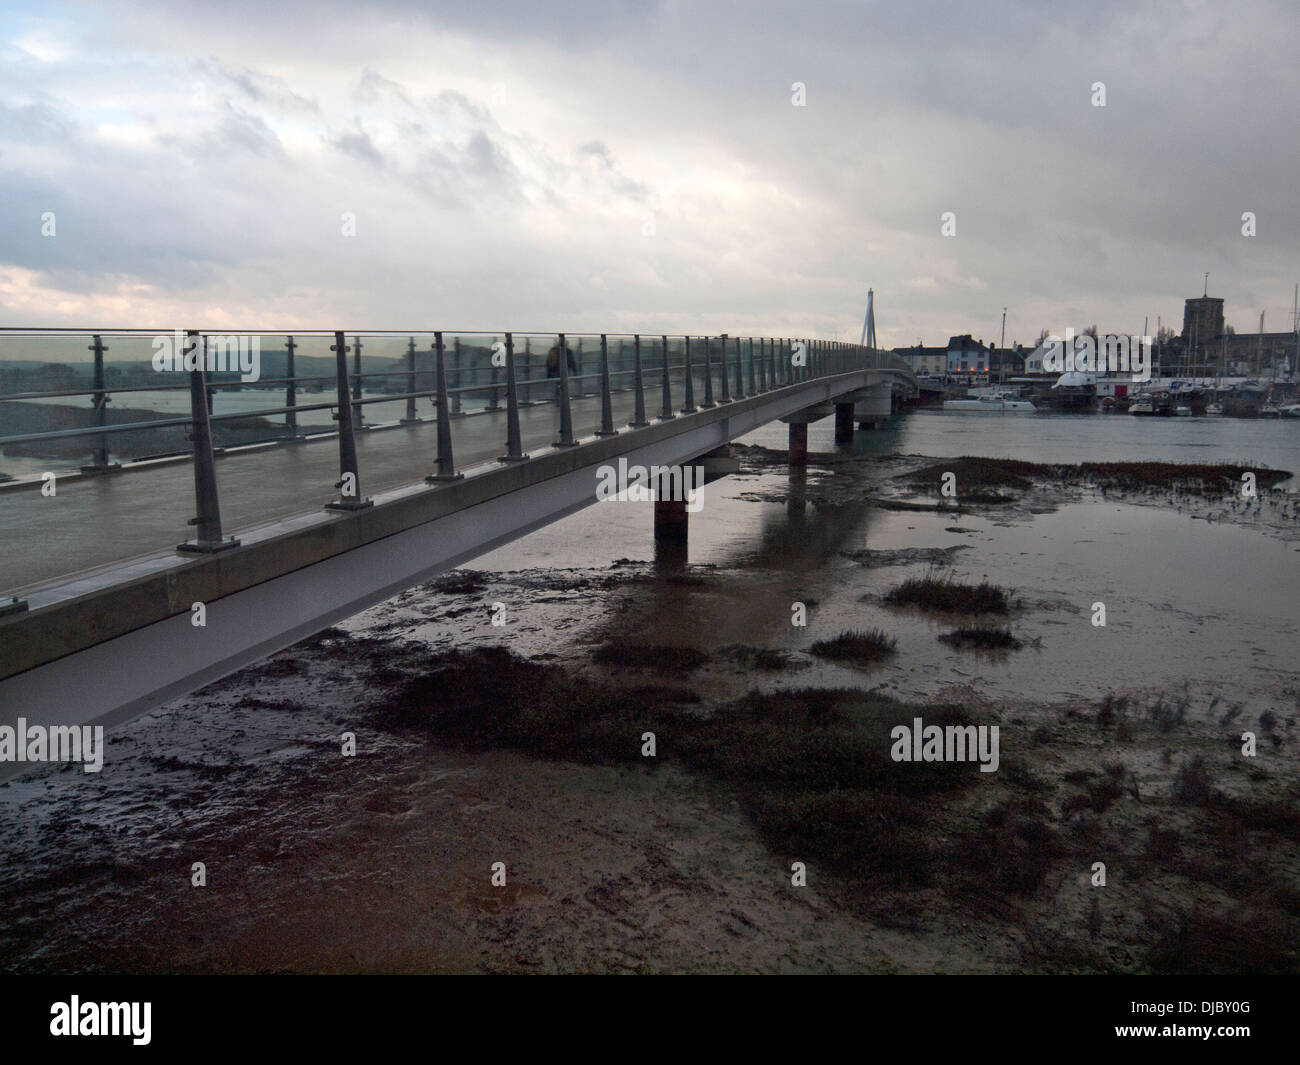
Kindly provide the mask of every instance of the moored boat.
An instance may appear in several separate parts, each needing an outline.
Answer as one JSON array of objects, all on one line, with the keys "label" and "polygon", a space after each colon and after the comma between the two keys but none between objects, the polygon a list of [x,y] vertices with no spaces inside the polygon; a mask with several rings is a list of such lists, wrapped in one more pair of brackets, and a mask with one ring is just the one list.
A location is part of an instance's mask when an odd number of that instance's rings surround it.
[{"label": "moored boat", "polygon": [[944,411],[972,411],[990,413],[1034,413],[1037,409],[1032,402],[1019,399],[1011,392],[1001,392],[994,395],[977,396],[964,399],[946,400],[943,404]]}]

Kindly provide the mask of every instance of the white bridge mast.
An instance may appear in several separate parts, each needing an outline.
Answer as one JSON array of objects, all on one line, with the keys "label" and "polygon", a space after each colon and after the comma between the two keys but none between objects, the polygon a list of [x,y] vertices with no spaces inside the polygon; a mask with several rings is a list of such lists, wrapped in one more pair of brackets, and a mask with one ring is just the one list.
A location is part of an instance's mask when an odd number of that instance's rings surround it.
[{"label": "white bridge mast", "polygon": [[877,341],[874,317],[873,302],[873,291],[869,288],[866,311],[860,344],[874,350],[877,346]]}]

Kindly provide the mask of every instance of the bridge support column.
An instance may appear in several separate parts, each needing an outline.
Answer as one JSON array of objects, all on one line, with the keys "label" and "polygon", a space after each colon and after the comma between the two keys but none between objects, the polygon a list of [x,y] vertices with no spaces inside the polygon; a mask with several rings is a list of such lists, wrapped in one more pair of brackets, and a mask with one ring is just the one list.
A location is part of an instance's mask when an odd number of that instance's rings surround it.
[{"label": "bridge support column", "polygon": [[807,424],[802,422],[790,422],[789,427],[789,466],[795,468],[802,468],[807,466]]},{"label": "bridge support column", "polygon": [[688,513],[686,509],[687,503],[685,499],[678,500],[670,499],[657,499],[654,503],[654,538],[656,542],[664,542],[685,545],[688,539]]},{"label": "bridge support column", "polygon": [[856,400],[855,413],[861,430],[873,429],[879,424],[887,421],[892,411],[892,389],[890,384],[882,382],[855,393]]},{"label": "bridge support column", "polygon": [[852,402],[835,404],[835,425],[834,438],[836,444],[852,444],[854,431],[853,424],[854,406]]}]

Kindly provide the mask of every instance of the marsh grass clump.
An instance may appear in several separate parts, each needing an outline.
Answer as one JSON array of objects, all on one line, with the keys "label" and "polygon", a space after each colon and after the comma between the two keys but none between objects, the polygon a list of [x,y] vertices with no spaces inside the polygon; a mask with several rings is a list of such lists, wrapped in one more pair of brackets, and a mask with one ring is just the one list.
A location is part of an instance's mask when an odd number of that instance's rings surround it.
[{"label": "marsh grass clump", "polygon": [[1107,693],[1100,705],[1095,719],[1097,727],[1103,729],[1111,727],[1118,719],[1121,724],[1130,704],[1130,699],[1126,696],[1116,696],[1112,693]]},{"label": "marsh grass clump", "polygon": [[939,635],[938,640],[963,649],[971,648],[985,650],[1016,650],[1023,647],[1023,643],[1012,634],[1009,628],[992,626],[964,625],[950,632]]},{"label": "marsh grass clump", "polygon": [[445,594],[464,595],[473,594],[483,591],[487,585],[485,575],[478,571],[470,570],[455,570],[450,573],[444,574],[422,585],[422,590],[437,592]]},{"label": "marsh grass clump", "polygon": [[1165,462],[1095,462],[1081,464],[1076,467],[1061,467],[1066,471],[1077,471],[1076,478],[1093,484],[1130,490],[1149,488],[1177,489],[1188,494],[1217,497],[1225,491],[1239,489],[1243,472],[1253,473],[1260,488],[1267,489],[1291,477],[1290,472],[1255,466],[1243,466],[1232,464],[1189,464]]},{"label": "marsh grass clump", "polygon": [[1162,695],[1149,709],[1148,713],[1152,723],[1159,731],[1167,733],[1184,724],[1188,702],[1186,696],[1167,705]]},{"label": "marsh grass clump", "polygon": [[1064,852],[1059,836],[1049,823],[1050,815],[1041,801],[1030,799],[1000,802],[987,812],[976,829],[953,844],[952,851],[969,882],[965,890],[972,895],[987,895],[990,887],[1021,896],[1032,894],[1042,882],[1053,859]]},{"label": "marsh grass clump", "polygon": [[1249,974],[1283,975],[1295,973],[1300,965],[1300,946],[1284,915],[1277,910],[1224,912],[1209,912],[1195,908],[1178,918],[1173,928],[1166,932],[1148,956],[1147,965],[1152,972],[1161,974],[1228,975]]},{"label": "marsh grass clump", "polygon": [[964,456],[935,462],[895,478],[916,489],[936,489],[944,473],[956,474],[959,502],[1004,502],[1014,498],[986,490],[1001,488],[1025,490],[1037,484],[1050,485],[1089,484],[1100,487],[1127,490],[1161,489],[1208,497],[1217,497],[1240,487],[1242,473],[1252,472],[1261,490],[1271,490],[1292,476],[1289,472],[1256,465],[1216,464],[1188,464],[1165,462],[1089,462],[1073,465],[1036,463],[1019,460]]},{"label": "marsh grass clump", "polygon": [[[967,849],[947,841],[951,831],[943,827],[948,805],[983,778],[978,762],[895,762],[893,730],[922,714],[927,724],[964,729],[975,725],[966,711],[953,705],[916,706],[857,688],[757,691],[708,711],[686,705],[681,687],[609,685],[546,663],[526,660],[500,646],[438,653],[401,687],[384,694],[376,710],[382,725],[422,733],[444,744],[473,750],[514,749],[545,758],[600,765],[680,766],[734,794],[768,847],[784,860],[812,863],[858,887],[910,889],[967,877],[952,855]],[[999,856],[998,886],[1030,891],[1041,878],[1037,863],[1054,850],[1038,825],[1017,822],[1007,840],[995,840]],[[655,731],[659,747],[655,758],[641,756],[643,732]],[[1000,832],[982,829],[970,851],[983,852]],[[959,899],[974,904],[974,887],[960,888]]]},{"label": "marsh grass clump", "polygon": [[1025,489],[1032,487],[1034,477],[1041,477],[1053,468],[1026,461],[965,456],[936,462],[899,477],[915,488],[933,488],[939,485],[944,474],[951,472],[956,476],[959,500],[966,501],[972,496],[966,487]]},{"label": "marsh grass clump", "polygon": [[815,642],[810,649],[811,654],[831,660],[856,664],[872,664],[896,653],[896,640],[879,629],[863,631],[849,631],[829,640]]},{"label": "marsh grass clump", "polygon": [[[794,689],[771,694],[755,692],[719,710],[681,738],[685,758],[694,768],[736,788],[747,812],[774,853],[826,865],[838,873],[884,885],[915,887],[928,883],[937,872],[933,824],[938,802],[974,784],[981,774],[974,763],[894,762],[890,754],[892,728],[911,719],[916,709],[880,694],[850,689]],[[966,726],[973,722],[960,707],[925,707],[926,724]]]},{"label": "marsh grass clump", "polygon": [[680,701],[673,689],[660,692],[652,686],[613,689],[553,666],[528,661],[497,645],[435,655],[430,666],[389,695],[379,709],[380,722],[393,727],[415,729],[449,745],[472,749],[515,749],[548,758],[603,764],[640,761],[639,736],[661,712],[662,704]]},{"label": "marsh grass clump", "polygon": [[984,581],[977,585],[957,582],[951,573],[943,578],[931,572],[922,577],[909,578],[886,594],[886,602],[896,606],[915,606],[924,610],[968,614],[1008,614],[1010,610],[1007,594],[1003,589]]},{"label": "marsh grass clump", "polygon": [[1204,805],[1209,802],[1212,792],[1212,780],[1210,772],[1201,756],[1198,755],[1184,762],[1175,775],[1172,785],[1173,798],[1177,803],[1185,805]]}]

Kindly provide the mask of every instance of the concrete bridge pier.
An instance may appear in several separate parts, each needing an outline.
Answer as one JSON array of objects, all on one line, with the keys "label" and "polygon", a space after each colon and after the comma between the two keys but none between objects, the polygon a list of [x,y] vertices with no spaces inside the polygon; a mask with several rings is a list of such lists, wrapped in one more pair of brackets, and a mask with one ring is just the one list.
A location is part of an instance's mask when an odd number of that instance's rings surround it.
[{"label": "concrete bridge pier", "polygon": [[791,468],[805,468],[807,464],[807,422],[790,422],[789,426],[788,463]]},{"label": "concrete bridge pier", "polygon": [[836,444],[851,444],[853,440],[855,403],[851,402],[835,403],[835,426],[834,439]]},{"label": "concrete bridge pier", "polygon": [[832,413],[831,404],[820,403],[779,419],[789,425],[789,454],[788,463],[791,468],[805,468],[807,464],[807,426],[812,422],[818,421]]},{"label": "concrete bridge pier", "polygon": [[686,509],[688,502],[684,499],[658,499],[654,500],[654,538],[657,543],[667,542],[685,545],[688,540],[689,515]]},{"label": "concrete bridge pier", "polygon": [[858,428],[862,430],[874,429],[876,425],[887,420],[893,411],[893,389],[889,382],[882,383],[854,392],[855,406],[855,416],[858,421]]},{"label": "concrete bridge pier", "polygon": [[678,493],[671,492],[672,478],[661,478],[653,504],[654,512],[653,527],[655,568],[664,573],[679,573],[685,569],[689,561],[688,550],[689,516],[686,498],[671,498]]},{"label": "concrete bridge pier", "polygon": [[[657,543],[687,543],[689,530],[689,513],[683,483],[674,477],[661,477],[656,489],[654,505],[654,537]],[[690,471],[692,489],[698,491],[703,485],[726,475],[740,472],[740,462],[732,453],[731,445],[725,444],[681,465],[684,471]]]}]

